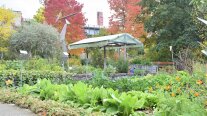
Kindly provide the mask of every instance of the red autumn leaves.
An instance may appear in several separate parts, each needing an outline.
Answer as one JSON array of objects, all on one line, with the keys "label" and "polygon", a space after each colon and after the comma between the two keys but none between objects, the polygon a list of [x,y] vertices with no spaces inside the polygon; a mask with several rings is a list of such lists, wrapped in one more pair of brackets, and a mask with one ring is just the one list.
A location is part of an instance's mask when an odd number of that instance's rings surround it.
[{"label": "red autumn leaves", "polygon": [[56,27],[59,31],[60,32],[63,27],[63,26],[65,23],[64,19],[57,22],[56,21],[58,15],[61,17],[74,13],[78,13],[74,16],[73,16],[66,18],[70,23],[70,24],[67,29],[67,31],[66,38],[68,43],[71,43],[84,38],[85,37],[84,28],[83,28],[85,24],[86,20],[82,12],[83,4],[78,3],[76,0],[50,0],[46,2],[45,3],[45,10],[44,15],[47,23]]},{"label": "red autumn leaves", "polygon": [[[84,26],[86,21],[86,18],[85,18],[83,13],[82,12],[83,4],[78,3],[76,0],[49,0],[45,2],[44,1],[45,9],[44,15],[47,23],[52,25],[57,28],[60,32],[65,22],[64,20],[57,22],[56,23],[56,19],[58,15],[65,16],[69,14],[79,12],[78,14],[72,17],[68,17],[67,20],[69,20],[71,24],[67,29],[67,33],[66,38],[68,43],[71,43],[79,40],[85,38]],[[108,0],[108,2],[110,6],[110,8],[113,12],[111,17],[110,18],[109,30],[110,34],[122,33],[124,32],[129,33],[136,37],[141,37],[144,33],[144,28],[143,24],[138,21],[137,22],[137,17],[141,12],[141,7],[137,4],[142,0]]]},{"label": "red autumn leaves", "polygon": [[140,23],[137,18],[137,17],[141,12],[141,7],[137,4],[142,0],[108,0],[109,6],[110,4],[110,8],[113,12],[113,14],[110,18],[110,23],[109,32],[112,34],[123,32],[129,33],[136,37],[139,37],[145,34],[144,32],[144,28],[143,23]]}]

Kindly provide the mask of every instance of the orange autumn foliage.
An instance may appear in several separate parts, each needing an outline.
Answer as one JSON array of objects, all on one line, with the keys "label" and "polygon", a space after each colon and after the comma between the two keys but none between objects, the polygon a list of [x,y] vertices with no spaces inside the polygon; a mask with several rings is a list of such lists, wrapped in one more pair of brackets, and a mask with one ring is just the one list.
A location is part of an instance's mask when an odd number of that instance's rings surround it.
[{"label": "orange autumn foliage", "polygon": [[122,33],[124,32],[132,34],[135,37],[142,37],[140,36],[145,35],[144,28],[144,27],[143,23],[142,23],[137,20],[137,16],[141,13],[141,8],[138,4],[139,1],[140,3],[140,0],[108,0],[109,5],[111,10],[115,12],[114,13],[110,18],[109,31],[111,34]]},{"label": "orange autumn foliage", "polygon": [[70,55],[80,56],[82,52],[83,54],[84,50],[83,48],[79,48],[81,49],[76,49],[70,50],[67,52],[71,54]]}]

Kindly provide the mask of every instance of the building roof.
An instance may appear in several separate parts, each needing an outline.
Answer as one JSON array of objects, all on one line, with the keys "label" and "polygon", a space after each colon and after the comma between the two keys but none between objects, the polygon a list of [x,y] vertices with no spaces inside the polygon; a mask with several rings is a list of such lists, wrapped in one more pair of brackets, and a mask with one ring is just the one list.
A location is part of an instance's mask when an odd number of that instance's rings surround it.
[{"label": "building roof", "polygon": [[84,39],[79,41],[71,44],[67,47],[70,49],[87,48],[96,47],[119,47],[123,46],[130,47],[143,47],[143,43],[141,42],[140,41],[129,34],[125,33],[120,34],[112,35],[99,37]]}]

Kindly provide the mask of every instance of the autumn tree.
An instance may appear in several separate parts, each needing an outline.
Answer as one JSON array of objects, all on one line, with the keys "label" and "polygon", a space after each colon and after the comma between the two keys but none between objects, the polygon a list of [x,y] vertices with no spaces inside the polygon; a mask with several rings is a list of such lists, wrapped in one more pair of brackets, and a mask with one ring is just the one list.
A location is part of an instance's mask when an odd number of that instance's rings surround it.
[{"label": "autumn tree", "polygon": [[70,24],[67,29],[66,39],[68,43],[70,43],[84,38],[85,37],[84,28],[83,28],[85,24],[86,20],[82,12],[83,4],[78,3],[76,0],[46,0],[45,2],[44,0],[45,11],[44,13],[45,19],[47,23],[52,25],[58,29],[59,31],[60,32],[63,27],[64,23],[65,25],[65,20],[61,20],[57,22],[57,17],[62,18],[60,17],[66,16],[72,13],[77,13],[76,15],[69,17],[65,18],[70,22]]},{"label": "autumn tree", "polygon": [[12,29],[12,23],[14,22],[15,14],[10,10],[3,7],[0,7],[0,53],[2,53],[2,54],[8,50],[9,39],[11,35],[13,30]]},{"label": "autumn tree", "polygon": [[40,7],[36,13],[36,16],[35,14],[33,18],[36,19],[34,20],[40,23],[43,23],[45,21],[44,12],[45,8],[44,7]]},{"label": "autumn tree", "polygon": [[138,16],[141,12],[141,7],[137,4],[141,1],[139,0],[108,0],[108,2],[110,6],[110,8],[114,13],[110,18],[110,22],[109,32],[111,32],[113,34],[121,32],[126,32],[131,34],[136,37],[139,37],[143,35],[144,34],[144,30],[143,25],[137,18],[137,14]]}]

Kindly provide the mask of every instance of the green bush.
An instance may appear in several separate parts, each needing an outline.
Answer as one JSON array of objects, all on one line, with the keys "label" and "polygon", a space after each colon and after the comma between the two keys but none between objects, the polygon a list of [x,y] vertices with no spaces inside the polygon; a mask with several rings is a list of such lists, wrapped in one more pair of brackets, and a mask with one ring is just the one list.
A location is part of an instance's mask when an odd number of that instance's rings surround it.
[{"label": "green bush", "polygon": [[6,66],[5,64],[1,64],[0,66],[0,70],[5,70]]},{"label": "green bush", "polygon": [[39,70],[44,71],[42,70],[51,71],[63,71],[63,68],[59,65],[57,60],[55,59],[43,59],[33,58],[35,59],[21,60],[13,60],[15,61],[7,60],[1,60],[0,63],[0,70],[20,70],[21,68],[27,70]]},{"label": "green bush", "polygon": [[39,58],[41,59],[31,59],[24,62],[23,68],[26,70],[41,70],[56,71],[64,71],[62,67],[60,65],[56,59],[43,59]]},{"label": "green bush", "polygon": [[91,52],[90,51],[91,55],[91,62],[90,62],[92,66],[99,68],[103,68],[104,64],[104,60],[103,51],[98,48],[94,48],[90,50]]},{"label": "green bush", "polygon": [[10,39],[10,51],[13,53],[10,55],[17,55],[19,54],[19,50],[24,50],[28,51],[28,54],[32,56],[38,56],[42,58],[57,58],[60,56],[61,46],[59,39],[59,34],[57,30],[57,29],[50,25],[38,23],[36,22],[30,22],[28,23],[24,23],[20,26],[22,27],[17,28],[16,33],[12,34],[11,38]]},{"label": "green bush", "polygon": [[82,63],[80,58],[74,57],[72,57],[68,59],[69,65],[72,66],[81,66],[81,62]]},{"label": "green bush", "polygon": [[16,61],[14,60],[15,61],[9,60],[0,60],[0,70],[10,70],[8,69],[19,70],[21,67],[21,62],[17,60]]},{"label": "green bush", "polygon": [[128,61],[126,61],[123,59],[119,59],[116,64],[117,72],[120,73],[127,73],[128,71],[128,67],[129,69],[128,65]]},{"label": "green bush", "polygon": [[70,70],[69,69],[70,73],[77,74],[82,74],[89,73],[93,73],[93,71],[94,71],[98,68],[96,68],[92,66],[88,65],[89,66],[73,66]]},{"label": "green bush", "polygon": [[111,74],[115,74],[116,72],[116,67],[111,66],[113,65],[108,65],[104,70],[104,75],[108,77],[110,77]]},{"label": "green bush", "polygon": [[130,64],[134,64],[147,65],[152,65],[151,61],[143,56],[141,56],[133,58],[130,62]]}]

